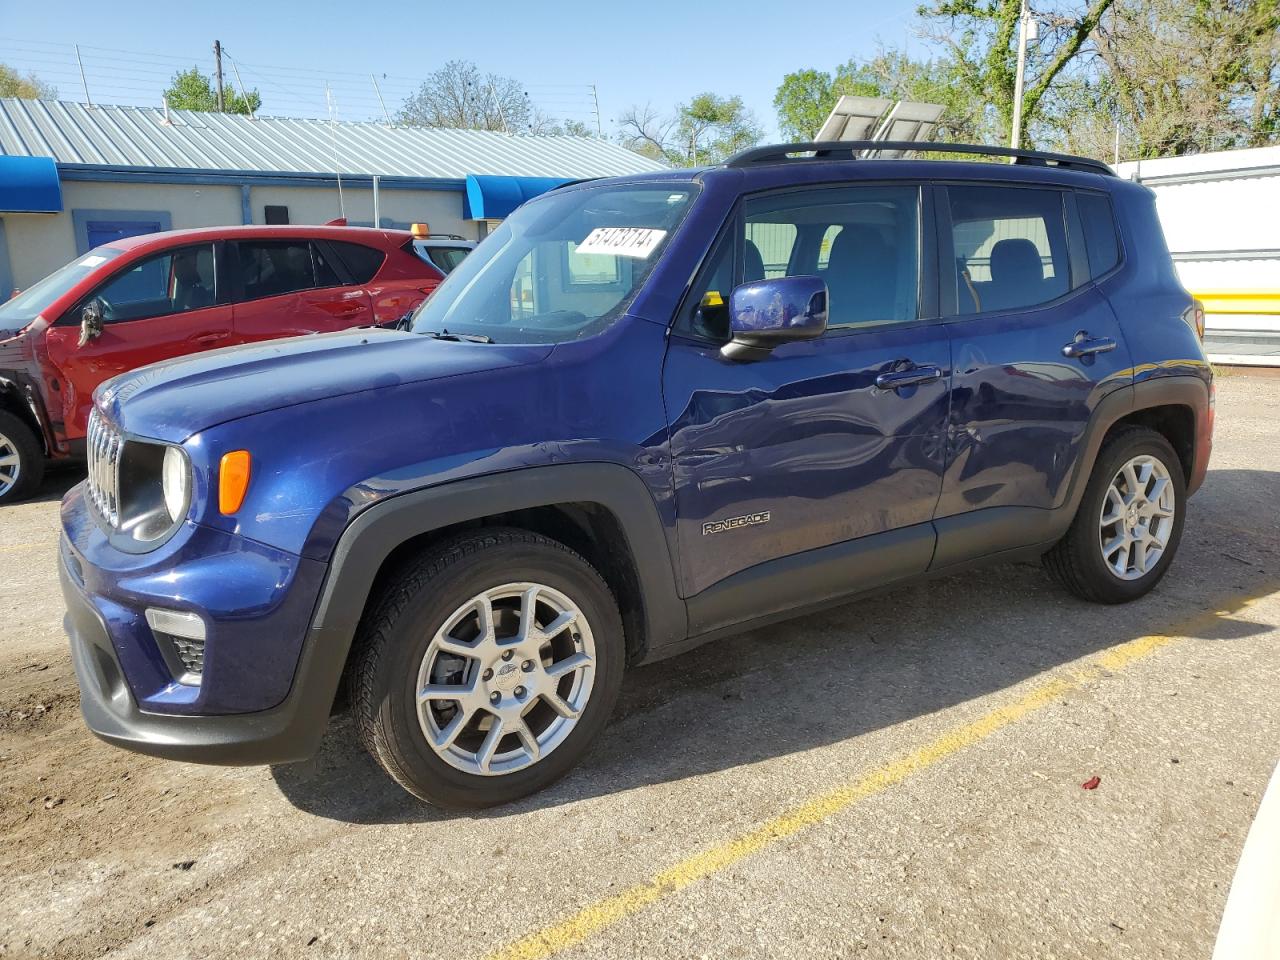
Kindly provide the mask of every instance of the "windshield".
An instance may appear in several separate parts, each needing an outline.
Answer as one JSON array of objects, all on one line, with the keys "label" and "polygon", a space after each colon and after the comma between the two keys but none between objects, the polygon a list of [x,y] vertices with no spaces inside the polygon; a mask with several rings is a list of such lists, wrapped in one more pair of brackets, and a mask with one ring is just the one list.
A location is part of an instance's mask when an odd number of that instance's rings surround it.
[{"label": "windshield", "polygon": [[486,336],[499,343],[557,343],[595,335],[621,316],[661,255],[663,249],[689,208],[697,187],[688,181],[611,186],[550,193],[521,207],[451,272],[446,280],[413,316],[413,332]]},{"label": "windshield", "polygon": [[[15,297],[0,305],[0,332],[14,333],[20,331],[74,286],[105,263],[121,255],[121,250],[105,246],[99,247],[69,263],[36,283]],[[50,323],[57,318],[49,317]]]}]

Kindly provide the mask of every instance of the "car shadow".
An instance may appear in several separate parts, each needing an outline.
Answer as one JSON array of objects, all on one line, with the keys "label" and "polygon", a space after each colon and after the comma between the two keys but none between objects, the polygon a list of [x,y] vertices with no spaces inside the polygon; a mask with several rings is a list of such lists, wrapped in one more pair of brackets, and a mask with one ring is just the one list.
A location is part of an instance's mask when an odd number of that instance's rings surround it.
[{"label": "car shadow", "polygon": [[58,502],[74,486],[85,478],[85,466],[81,463],[58,463],[46,465],[46,471],[39,492],[34,496],[22,502],[31,503]]},{"label": "car shadow", "polygon": [[856,750],[856,737],[982,698],[1131,639],[1192,626],[1200,642],[1229,642],[1272,629],[1236,616],[1246,599],[1280,589],[1280,528],[1258,528],[1252,502],[1273,504],[1280,495],[1280,474],[1257,471],[1216,471],[1194,502],[1177,560],[1161,585],[1140,602],[1111,608],[1076,600],[1048,580],[1037,564],[1002,565],[938,578],[712,643],[677,658],[629,671],[615,714],[592,753],[562,781],[529,798],[491,810],[458,814],[439,811],[410,797],[388,778],[358,744],[349,716],[334,716],[317,756],[306,762],[272,767],[272,775],[286,798],[301,811],[349,823],[393,823],[499,817],[706,774],[839,743]]}]

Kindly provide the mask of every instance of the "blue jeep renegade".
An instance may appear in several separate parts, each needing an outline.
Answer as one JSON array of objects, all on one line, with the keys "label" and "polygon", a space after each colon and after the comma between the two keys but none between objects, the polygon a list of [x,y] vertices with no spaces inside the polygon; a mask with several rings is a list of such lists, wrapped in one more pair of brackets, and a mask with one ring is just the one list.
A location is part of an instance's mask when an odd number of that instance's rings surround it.
[{"label": "blue jeep renegade", "polygon": [[1203,481],[1211,446],[1214,385],[1197,335],[1202,313],[1175,276],[1150,193],[1094,161],[1047,154],[955,147],[1013,158],[1013,164],[867,158],[864,144],[809,144],[751,150],[720,166],[566,185],[522,206],[454,270],[405,331],[369,329],[245,346],[150,366],[101,387],[89,434],[89,476],[62,503],[61,575],[84,716],[95,734],[122,747],[184,760],[239,764],[290,761],[315,752],[343,682],[363,741],[391,777],[420,798],[452,808],[507,802],[551,783],[581,758],[607,722],[627,666],[664,658],[708,639],[976,562],[1043,556],[1048,571],[1078,597],[1109,604],[1140,598],[1163,577],[1176,552],[1189,497]]}]

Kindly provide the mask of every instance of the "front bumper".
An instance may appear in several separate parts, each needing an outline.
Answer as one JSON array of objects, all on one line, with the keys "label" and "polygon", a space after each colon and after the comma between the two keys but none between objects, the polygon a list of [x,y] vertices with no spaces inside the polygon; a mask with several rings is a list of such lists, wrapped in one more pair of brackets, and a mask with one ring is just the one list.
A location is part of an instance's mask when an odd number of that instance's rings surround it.
[{"label": "front bumper", "polygon": [[[67,611],[64,623],[81,692],[82,714],[93,733],[115,745],[158,756],[199,762],[237,764],[285,762],[310,756],[319,744],[336,687],[336,677],[308,678],[301,666],[313,653],[308,648],[327,639],[309,623],[325,566],[298,558],[286,576],[276,550],[197,527],[180,534],[153,555],[131,556],[112,550],[88,516],[78,487],[64,499],[59,574]],[[183,685],[171,674],[142,615],[148,605],[199,611],[210,623],[205,675],[199,686]],[[262,556],[272,557],[274,577],[256,586],[245,578],[263,572]],[[244,608],[235,608],[236,596],[243,597]]]}]

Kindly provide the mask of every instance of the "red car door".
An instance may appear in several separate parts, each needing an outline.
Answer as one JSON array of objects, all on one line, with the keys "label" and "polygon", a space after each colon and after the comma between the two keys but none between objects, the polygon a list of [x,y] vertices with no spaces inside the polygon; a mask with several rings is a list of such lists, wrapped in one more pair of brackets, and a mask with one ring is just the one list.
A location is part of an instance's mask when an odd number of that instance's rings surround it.
[{"label": "red car door", "polygon": [[[232,312],[230,306],[220,301],[215,265],[219,244],[205,243],[180,247],[147,256],[121,267],[49,328],[44,338],[49,360],[62,376],[60,396],[67,439],[84,437],[94,389],[109,377],[158,361],[226,345],[232,341]],[[84,305],[95,300],[102,317],[101,332],[81,344],[81,321]]]},{"label": "red car door", "polygon": [[302,238],[282,240],[240,240],[232,244],[236,249],[237,291],[233,323],[237,343],[339,330],[371,323],[373,317],[368,294],[363,288],[349,284],[340,265],[332,263],[326,252],[311,241]]}]

